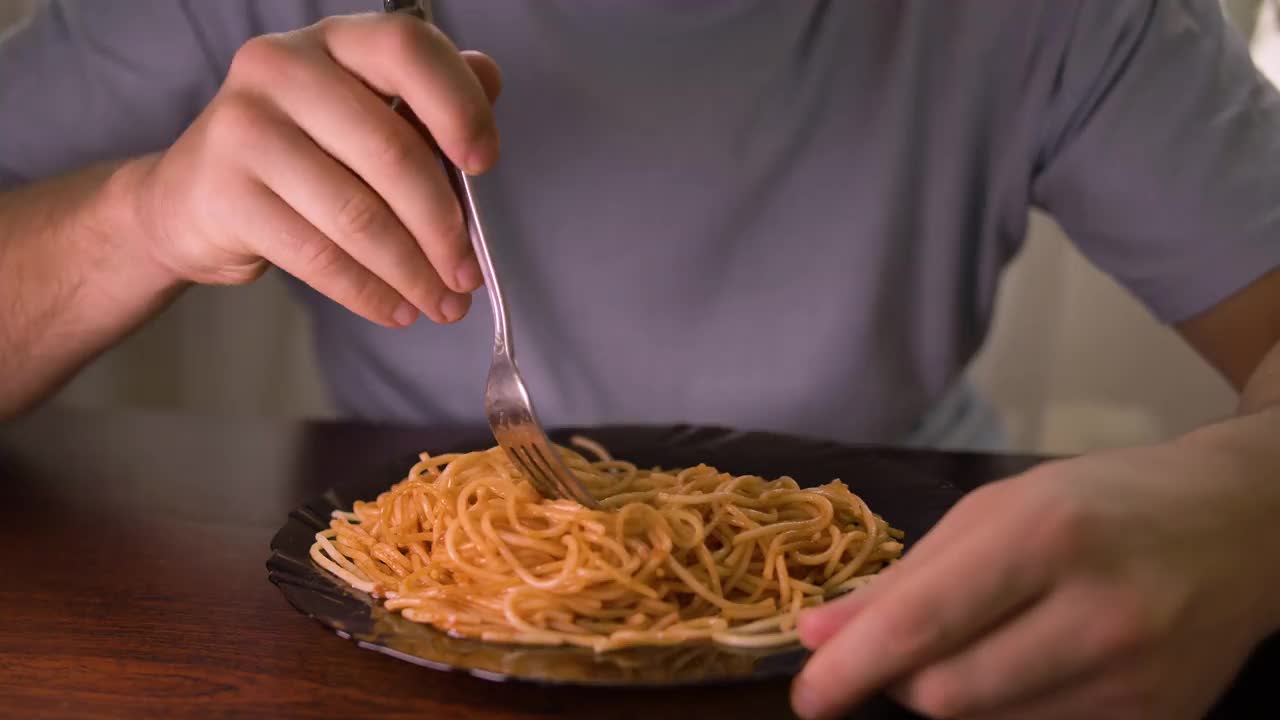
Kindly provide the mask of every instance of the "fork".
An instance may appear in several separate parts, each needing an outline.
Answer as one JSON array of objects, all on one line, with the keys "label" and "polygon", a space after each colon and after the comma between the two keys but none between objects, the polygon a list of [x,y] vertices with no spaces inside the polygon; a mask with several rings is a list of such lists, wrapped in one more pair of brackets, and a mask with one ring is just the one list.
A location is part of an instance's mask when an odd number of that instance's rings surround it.
[{"label": "fork", "polygon": [[[484,402],[488,423],[499,446],[543,497],[569,499],[591,508],[598,508],[598,503],[568,469],[550,442],[537,417],[528,391],[516,363],[508,310],[486,239],[469,177],[436,148],[436,152],[465,216],[469,238],[480,266],[492,311],[494,326],[494,347],[484,394]],[[405,12],[429,21],[429,11],[421,0],[384,0],[384,10],[388,12]],[[395,99],[392,106],[428,137],[426,130],[402,101]]]},{"label": "fork", "polygon": [[498,444],[544,497],[570,499],[588,507],[597,507],[596,501],[566,467],[548,439],[535,413],[530,395],[517,366],[508,311],[480,219],[469,177],[446,160],[446,171],[466,217],[468,233],[480,265],[493,315],[494,341],[491,363],[485,386],[484,403],[488,422]]}]

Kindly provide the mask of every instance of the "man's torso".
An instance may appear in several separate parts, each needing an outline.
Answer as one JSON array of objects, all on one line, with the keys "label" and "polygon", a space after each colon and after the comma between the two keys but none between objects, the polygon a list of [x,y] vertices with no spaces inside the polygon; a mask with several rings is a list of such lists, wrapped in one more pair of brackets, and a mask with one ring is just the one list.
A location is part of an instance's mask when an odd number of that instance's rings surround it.
[{"label": "man's torso", "polygon": [[[505,89],[497,109],[505,148],[499,168],[480,181],[480,204],[514,310],[519,358],[540,412],[549,423],[696,422],[791,431],[844,439],[903,440],[955,382],[986,330],[1000,268],[1022,241],[1032,163],[1029,109],[1036,98],[1012,92],[1015,85],[1048,80],[1027,77],[1043,4],[962,4],[763,2],[712,3],[435,3],[435,20],[461,47],[488,51],[504,69]],[[484,301],[458,326],[391,331],[371,326],[306,290],[315,314],[319,354],[341,407],[358,415],[434,421],[475,420],[490,348],[490,315]],[[330,2],[323,12],[359,11],[365,3]]]}]

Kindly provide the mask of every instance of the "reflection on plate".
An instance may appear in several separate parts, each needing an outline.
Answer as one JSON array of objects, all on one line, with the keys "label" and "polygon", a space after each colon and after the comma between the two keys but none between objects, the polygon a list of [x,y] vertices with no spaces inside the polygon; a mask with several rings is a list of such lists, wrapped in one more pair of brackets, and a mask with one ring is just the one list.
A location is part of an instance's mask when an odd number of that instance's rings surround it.
[{"label": "reflection on plate", "polygon": [[[645,686],[716,684],[793,675],[802,665],[807,654],[799,645],[746,651],[705,643],[674,647],[641,647],[599,654],[585,648],[514,646],[455,638],[380,608],[370,596],[347,587],[314,564],[308,554],[316,532],[326,527],[333,509],[348,509],[355,499],[372,499],[400,478],[414,458],[405,458],[386,473],[373,473],[351,485],[335,488],[292,512],[273,540],[268,575],[294,607],[362,647],[435,669],[464,671],[489,680],[519,680],[555,684]],[[586,434],[640,465],[686,466],[704,462],[736,474],[791,475],[802,485],[817,485],[839,477],[895,526],[906,531],[908,544],[923,534],[962,493],[942,477],[910,473],[910,466],[892,461],[894,453],[787,436],[684,426],[676,427],[613,427],[568,430],[552,434],[561,443],[574,433]],[[434,453],[471,450],[476,448],[424,447]]]},{"label": "reflection on plate", "polygon": [[500,645],[449,636],[430,627],[407,620],[397,614],[378,608],[373,612],[374,632],[356,639],[364,645],[412,662],[439,669],[467,668],[471,673],[498,680],[518,678],[560,683],[625,685],[665,685],[695,683],[753,676],[761,662],[769,665],[771,675],[797,670],[804,658],[804,651],[797,647],[775,649],[771,652],[733,649],[707,643],[670,647],[639,647],[598,654],[587,648]]}]

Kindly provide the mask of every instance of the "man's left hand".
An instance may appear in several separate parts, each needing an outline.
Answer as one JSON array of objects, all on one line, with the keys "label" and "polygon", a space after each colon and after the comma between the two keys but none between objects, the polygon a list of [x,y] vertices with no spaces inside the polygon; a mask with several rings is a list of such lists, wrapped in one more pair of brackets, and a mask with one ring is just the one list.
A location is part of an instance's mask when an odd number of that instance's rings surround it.
[{"label": "man's left hand", "polygon": [[816,651],[793,687],[793,706],[803,718],[829,718],[884,688],[905,705],[934,718],[1200,718],[1211,706],[1257,643],[1278,626],[1272,591],[1280,586],[1274,555],[1279,548],[1280,481],[1245,467],[1245,456],[1202,445],[1192,436],[1176,443],[1090,455],[1043,465],[1019,476],[984,487],[965,498],[896,565],[862,591],[803,615],[799,626],[803,643]]}]

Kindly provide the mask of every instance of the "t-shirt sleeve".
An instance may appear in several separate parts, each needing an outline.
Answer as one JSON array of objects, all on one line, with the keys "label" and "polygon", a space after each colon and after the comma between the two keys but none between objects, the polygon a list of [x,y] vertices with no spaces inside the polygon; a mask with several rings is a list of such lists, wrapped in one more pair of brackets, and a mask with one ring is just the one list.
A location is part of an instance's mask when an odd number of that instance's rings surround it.
[{"label": "t-shirt sleeve", "polygon": [[1079,0],[1052,91],[1032,191],[1032,202],[1054,216],[1079,248],[1093,262],[1136,294],[1162,321],[1176,323],[1209,308],[1280,265],[1280,94],[1255,68],[1242,38],[1226,23],[1217,0]]},{"label": "t-shirt sleeve", "polygon": [[167,147],[183,132],[216,93],[237,49],[254,35],[298,28],[322,16],[315,0],[47,0],[39,4],[32,18],[0,40],[0,188],[43,178],[105,160],[133,156]]}]

